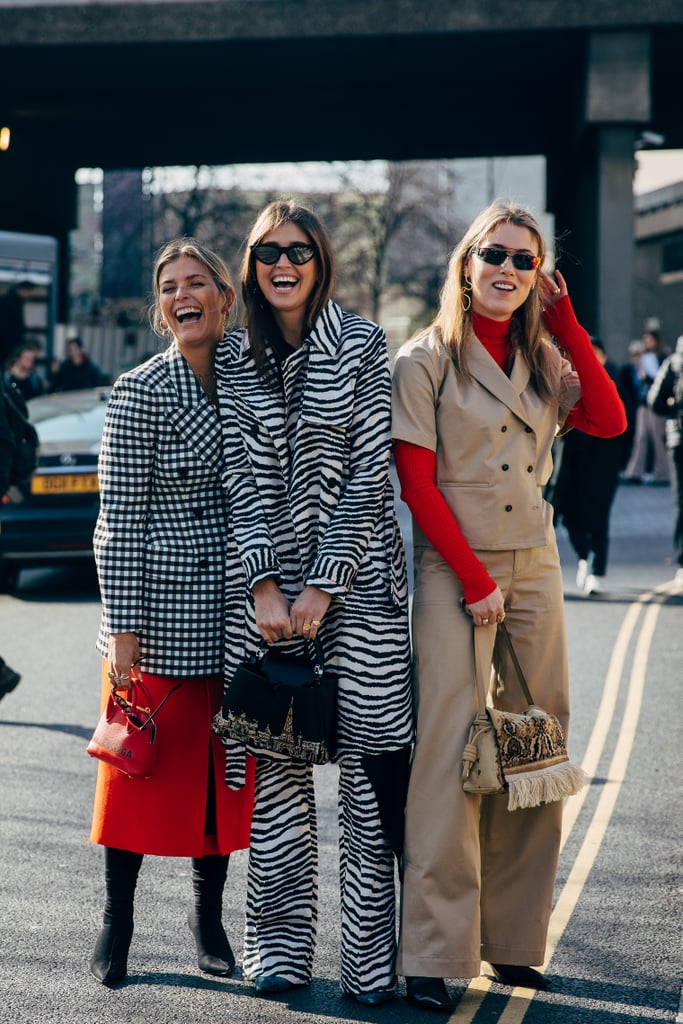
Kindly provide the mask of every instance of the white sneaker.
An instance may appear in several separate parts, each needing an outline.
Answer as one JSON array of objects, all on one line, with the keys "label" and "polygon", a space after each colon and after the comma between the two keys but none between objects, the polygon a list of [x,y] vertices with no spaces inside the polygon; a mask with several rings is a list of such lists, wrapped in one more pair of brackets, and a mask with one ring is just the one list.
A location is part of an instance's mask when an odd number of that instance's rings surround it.
[{"label": "white sneaker", "polygon": [[588,562],[584,559],[579,559],[576,576],[576,584],[579,589],[583,591],[588,575]]},{"label": "white sneaker", "polygon": [[583,590],[585,594],[589,595],[594,594],[599,594],[603,592],[602,578],[591,574],[589,574],[586,578]]}]

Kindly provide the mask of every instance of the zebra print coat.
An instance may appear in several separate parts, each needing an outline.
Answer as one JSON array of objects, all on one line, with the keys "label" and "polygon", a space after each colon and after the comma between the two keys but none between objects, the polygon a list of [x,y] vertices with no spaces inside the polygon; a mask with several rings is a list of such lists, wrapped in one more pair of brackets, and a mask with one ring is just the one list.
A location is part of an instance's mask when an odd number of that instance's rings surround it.
[{"label": "zebra print coat", "polygon": [[226,677],[230,678],[238,662],[260,645],[250,590],[258,580],[274,575],[288,600],[293,601],[306,584],[318,587],[333,595],[320,632],[327,664],[339,679],[339,754],[378,753],[412,743],[413,726],[406,562],[389,480],[391,384],[383,329],[329,302],[304,343],[282,364],[282,386],[264,384],[249,353],[246,331],[232,333],[217,365],[225,454],[224,484],[229,497],[230,521],[243,566],[243,579],[228,578],[226,608]]}]

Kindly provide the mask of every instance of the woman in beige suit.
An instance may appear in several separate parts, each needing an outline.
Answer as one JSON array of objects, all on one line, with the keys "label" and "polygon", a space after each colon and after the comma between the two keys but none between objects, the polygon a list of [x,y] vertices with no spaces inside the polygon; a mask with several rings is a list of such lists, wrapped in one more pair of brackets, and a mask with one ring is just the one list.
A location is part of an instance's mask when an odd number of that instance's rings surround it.
[{"label": "woman in beige suit", "polygon": [[[589,337],[576,320],[562,275],[542,272],[547,250],[537,222],[527,210],[496,202],[477,217],[452,255],[435,323],[399,350],[394,371],[393,439],[401,492],[413,515],[415,563],[413,630],[418,723],[407,809],[404,888],[398,972],[406,976],[408,1000],[424,1009],[449,1010],[454,1006],[443,979],[478,976],[482,959],[491,962],[496,979],[506,984],[546,988],[549,980],[530,966],[542,964],[560,841],[562,804],[558,802],[509,813],[505,796],[478,797],[461,790],[461,755],[476,707],[472,628],[487,630],[495,676],[494,702],[501,708],[520,711],[520,698],[495,626],[505,619],[535,700],[568,726],[569,706],[562,580],[550,509],[541,494],[551,470],[551,445],[559,423],[603,438],[624,432],[627,420],[615,387],[594,355]],[[572,361],[563,358],[552,337]]]}]

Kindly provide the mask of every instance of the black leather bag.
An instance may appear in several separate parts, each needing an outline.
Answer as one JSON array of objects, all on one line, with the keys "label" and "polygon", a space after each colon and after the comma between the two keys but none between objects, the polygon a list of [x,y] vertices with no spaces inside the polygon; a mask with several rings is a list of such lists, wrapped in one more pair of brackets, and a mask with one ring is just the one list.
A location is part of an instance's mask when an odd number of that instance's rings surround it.
[{"label": "black leather bag", "polygon": [[321,643],[317,639],[301,653],[291,653],[286,649],[271,646],[239,665],[228,685],[224,697],[221,719],[215,725],[216,731],[244,744],[248,752],[256,755],[275,751],[312,764],[326,764],[336,752],[337,688],[336,678],[325,670]]}]

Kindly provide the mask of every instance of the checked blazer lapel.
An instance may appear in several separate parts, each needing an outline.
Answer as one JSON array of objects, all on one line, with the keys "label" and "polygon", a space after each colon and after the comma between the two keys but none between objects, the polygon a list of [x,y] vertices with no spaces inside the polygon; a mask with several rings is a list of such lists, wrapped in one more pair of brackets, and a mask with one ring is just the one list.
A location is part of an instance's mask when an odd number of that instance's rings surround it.
[{"label": "checked blazer lapel", "polygon": [[174,344],[165,352],[166,364],[175,398],[168,411],[168,419],[183,438],[204,461],[219,471],[222,464],[223,447],[220,421],[213,406],[201,388],[190,368]]}]

